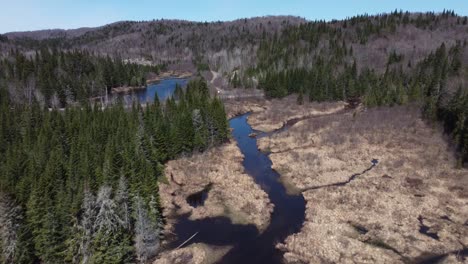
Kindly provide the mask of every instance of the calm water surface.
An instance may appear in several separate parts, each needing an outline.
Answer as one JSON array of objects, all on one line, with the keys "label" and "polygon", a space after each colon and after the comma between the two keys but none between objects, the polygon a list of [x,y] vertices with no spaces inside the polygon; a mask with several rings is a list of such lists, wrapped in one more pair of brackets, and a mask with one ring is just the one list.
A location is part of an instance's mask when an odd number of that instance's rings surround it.
[{"label": "calm water surface", "polygon": [[170,78],[168,79],[164,79],[159,82],[148,85],[146,89],[141,89],[129,94],[123,95],[124,99],[130,99],[134,97],[141,102],[153,102],[155,98],[155,94],[157,94],[160,101],[163,101],[172,96],[175,90],[176,84],[180,85],[181,87],[185,87],[188,82],[188,79],[174,78]]}]

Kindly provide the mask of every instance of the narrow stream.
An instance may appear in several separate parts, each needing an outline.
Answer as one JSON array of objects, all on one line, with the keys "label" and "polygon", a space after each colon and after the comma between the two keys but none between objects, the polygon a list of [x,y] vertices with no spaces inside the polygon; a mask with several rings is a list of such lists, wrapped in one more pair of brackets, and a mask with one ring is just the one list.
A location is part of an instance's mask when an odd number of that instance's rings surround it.
[{"label": "narrow stream", "polygon": [[279,242],[283,242],[288,235],[298,232],[302,225],[305,215],[305,201],[302,195],[288,195],[285,188],[279,181],[279,174],[271,168],[272,163],[268,156],[258,150],[256,139],[248,136],[254,131],[247,122],[248,113],[230,120],[230,126],[233,130],[232,135],[244,156],[243,166],[245,170],[268,195],[274,206],[270,224],[264,232],[260,234],[254,225],[235,225],[226,217],[211,218],[195,221],[189,220],[187,216],[181,217],[175,227],[177,238],[171,245],[175,247],[197,232],[199,233],[187,244],[200,242],[215,245],[232,245],[233,249],[228,252],[220,262],[225,263],[281,263],[283,254],[274,247]]}]

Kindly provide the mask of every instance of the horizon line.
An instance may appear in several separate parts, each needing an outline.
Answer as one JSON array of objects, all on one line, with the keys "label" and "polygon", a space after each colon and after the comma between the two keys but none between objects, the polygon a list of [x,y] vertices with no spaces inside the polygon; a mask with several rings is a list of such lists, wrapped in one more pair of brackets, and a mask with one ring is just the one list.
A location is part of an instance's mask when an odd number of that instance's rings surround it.
[{"label": "horizon line", "polygon": [[442,14],[444,12],[454,12],[455,16],[463,17],[467,17],[468,15],[463,15],[459,14],[454,10],[445,8],[441,11],[403,11],[403,9],[397,9],[387,12],[383,12],[372,14],[367,13],[367,12],[350,16],[347,16],[343,18],[319,19],[309,19],[303,16],[293,15],[266,15],[260,16],[242,17],[234,19],[226,20],[191,20],[176,18],[158,18],[138,20],[118,20],[116,21],[94,26],[85,26],[65,28],[47,28],[27,30],[12,31],[4,32],[0,32],[0,35],[4,35],[18,33],[24,33],[44,31],[54,31],[52,30],[70,31],[82,29],[95,29],[119,23],[127,22],[144,23],[158,21],[174,21],[194,23],[226,23],[238,21],[247,19],[249,20],[257,18],[280,17],[287,17],[303,19],[307,22],[327,22],[342,21],[351,19],[355,17],[364,16],[368,16],[372,17],[386,15],[396,12],[399,12],[413,14],[425,14],[432,13],[438,15]]}]

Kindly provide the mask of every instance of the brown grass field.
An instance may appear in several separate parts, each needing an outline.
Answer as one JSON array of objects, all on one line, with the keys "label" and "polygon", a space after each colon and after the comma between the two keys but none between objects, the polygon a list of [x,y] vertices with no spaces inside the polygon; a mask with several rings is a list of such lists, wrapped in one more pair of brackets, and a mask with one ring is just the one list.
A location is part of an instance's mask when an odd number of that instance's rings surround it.
[{"label": "brown grass field", "polygon": [[[306,220],[300,232],[287,238],[285,242],[278,244],[278,248],[284,250],[286,263],[415,263],[464,248],[468,245],[468,170],[455,168],[454,154],[440,131],[422,121],[417,106],[403,107],[375,108],[354,114],[350,113],[312,118],[301,121],[286,131],[259,140],[259,148],[269,152],[274,167],[281,175],[282,180],[293,191],[302,191],[307,203]],[[370,166],[373,158],[379,160],[378,166],[345,185],[320,188],[320,186],[346,181],[352,174],[361,172]],[[447,263],[459,263],[456,254],[448,254]],[[420,232],[422,226],[428,229],[425,234]],[[303,191],[314,187],[318,189]]]},{"label": "brown grass field", "polygon": [[197,243],[186,247],[165,252],[163,252],[153,264],[188,264],[186,263],[195,264],[204,264],[215,263],[221,259],[223,255],[227,253],[230,247],[211,246],[199,243]]},{"label": "brown grass field", "polygon": [[302,118],[333,113],[342,110],[346,103],[342,102],[318,103],[305,101],[303,105],[298,105],[297,102],[296,96],[292,95],[281,99],[264,100],[257,99],[237,100],[226,101],[225,106],[228,118],[231,118],[237,115],[243,114],[249,112],[253,113],[249,118],[249,123],[253,129],[265,132],[270,132],[280,128],[289,120],[298,118]]},{"label": "brown grass field", "polygon": [[[268,226],[273,206],[270,202],[267,194],[254,181],[249,175],[245,174],[242,164],[243,157],[234,140],[221,146],[209,150],[203,153],[171,161],[167,164],[165,172],[168,184],[160,183],[160,193],[164,214],[170,221],[179,215],[190,212],[190,218],[194,220],[210,217],[227,216],[236,224],[254,224],[261,232]],[[212,186],[203,206],[191,207],[186,200],[188,196],[201,190],[211,182]],[[168,225],[169,230],[172,225]]]}]

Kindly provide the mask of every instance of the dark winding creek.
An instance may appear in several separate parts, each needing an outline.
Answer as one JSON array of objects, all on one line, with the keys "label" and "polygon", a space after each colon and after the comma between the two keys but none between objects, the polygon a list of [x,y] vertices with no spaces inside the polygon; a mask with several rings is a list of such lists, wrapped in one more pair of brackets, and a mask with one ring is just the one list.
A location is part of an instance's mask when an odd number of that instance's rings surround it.
[{"label": "dark winding creek", "polygon": [[[254,131],[247,122],[248,113],[228,121],[233,130],[232,135],[244,156],[243,165],[246,171],[262,188],[268,194],[271,201],[274,205],[274,210],[271,216],[270,224],[264,232],[260,233],[254,225],[234,225],[227,217],[219,217],[193,221],[189,220],[187,216],[181,217],[175,226],[175,232],[177,239],[171,243],[170,247],[175,248],[198,231],[197,235],[186,244],[203,243],[214,245],[229,245],[234,246],[220,262],[225,263],[282,263],[282,253],[274,246],[279,242],[283,242],[288,235],[298,232],[302,225],[305,215],[305,201],[302,195],[288,195],[285,188],[279,181],[279,174],[271,168],[272,163],[268,156],[258,150],[256,139],[248,136]],[[203,194],[200,200],[204,199]]]}]

